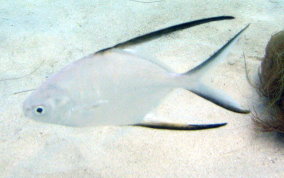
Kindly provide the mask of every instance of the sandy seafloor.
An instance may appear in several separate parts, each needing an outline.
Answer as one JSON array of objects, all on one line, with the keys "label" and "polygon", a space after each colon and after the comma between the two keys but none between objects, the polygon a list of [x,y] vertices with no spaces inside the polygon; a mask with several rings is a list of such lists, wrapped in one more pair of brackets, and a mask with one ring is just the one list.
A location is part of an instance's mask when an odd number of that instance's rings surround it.
[{"label": "sandy seafloor", "polygon": [[35,122],[24,117],[21,105],[30,92],[14,93],[36,88],[49,76],[58,71],[64,66],[95,51],[147,32],[186,21],[221,15],[234,15],[235,20],[210,23],[170,35],[140,46],[149,55],[153,55],[177,72],[185,72],[205,59],[248,23],[252,24],[234,48],[224,63],[217,68],[210,81],[213,85],[231,95],[245,107],[258,111],[263,106],[254,89],[248,83],[245,76],[243,52],[247,59],[249,74],[253,82],[257,81],[257,71],[264,53],[264,49],[271,35],[284,29],[284,0],[242,0],[236,1],[214,0],[197,1],[193,0],[163,0],[153,3],[141,3],[128,0],[83,0],[79,1],[73,0],[31,0],[23,1],[19,0],[9,1],[0,0],[0,139],[0,177],[284,177],[284,145],[283,136],[275,133],[261,133],[255,129],[249,115],[236,114],[219,107],[183,89],[174,90],[159,108],[160,117],[167,121],[193,123],[198,119],[202,119],[206,122],[228,122],[227,126],[217,129],[198,131],[171,131],[140,128],[111,126],[83,128],[72,128]]}]

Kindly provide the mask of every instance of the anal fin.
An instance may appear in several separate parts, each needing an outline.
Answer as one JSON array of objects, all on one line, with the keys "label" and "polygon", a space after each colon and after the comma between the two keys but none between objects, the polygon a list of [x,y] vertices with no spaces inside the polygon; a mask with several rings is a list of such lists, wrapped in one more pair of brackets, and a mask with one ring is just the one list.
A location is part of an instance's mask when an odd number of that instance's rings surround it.
[{"label": "anal fin", "polygon": [[152,123],[140,123],[132,125],[131,126],[145,127],[148,128],[156,129],[173,130],[181,130],[179,131],[186,130],[199,130],[208,129],[217,128],[223,126],[224,126],[228,123],[224,123],[208,124],[192,124],[194,125],[188,124],[178,124],[174,123],[158,122],[154,122]]}]

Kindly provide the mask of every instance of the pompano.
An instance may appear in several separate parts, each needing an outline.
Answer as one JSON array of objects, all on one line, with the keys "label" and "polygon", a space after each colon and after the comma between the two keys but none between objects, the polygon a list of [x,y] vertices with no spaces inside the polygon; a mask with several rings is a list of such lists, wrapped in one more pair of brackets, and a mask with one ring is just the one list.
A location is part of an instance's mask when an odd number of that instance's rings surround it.
[{"label": "pompano", "polygon": [[178,74],[168,70],[156,62],[133,54],[122,50],[128,46],[157,38],[163,35],[204,23],[221,20],[234,19],[230,16],[220,16],[188,22],[170,27],[143,35],[104,49],[68,65],[59,72],[51,77],[26,99],[23,106],[25,115],[37,121],[52,123],[69,126],[87,126],[110,125],[130,125],[169,129],[186,130],[220,127],[226,123],[199,125],[185,125],[155,122],[145,122],[144,117],[151,112],[170,91],[176,88],[184,88],[222,107],[238,113],[247,113],[248,111],[244,109],[236,102],[224,93],[209,87],[202,83],[202,79],[215,64],[224,58],[229,49],[238,39],[240,35],[248,26],[245,27],[207,60],[191,70],[183,74]]}]

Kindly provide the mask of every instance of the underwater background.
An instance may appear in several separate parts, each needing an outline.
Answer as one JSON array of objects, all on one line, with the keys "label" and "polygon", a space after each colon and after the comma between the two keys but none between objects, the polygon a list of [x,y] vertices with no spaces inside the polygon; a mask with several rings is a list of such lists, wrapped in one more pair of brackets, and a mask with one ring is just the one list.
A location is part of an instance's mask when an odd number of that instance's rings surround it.
[{"label": "underwater background", "polygon": [[254,88],[250,86],[246,78],[244,60],[245,55],[249,74],[252,80],[256,82],[258,69],[265,52],[265,47],[270,37],[284,28],[284,0],[242,0],[236,1],[214,0],[209,1],[181,0],[140,1],[130,0],[59,0],[44,0],[8,1],[0,0],[0,177],[218,177],[284,177],[283,137],[275,133],[264,133],[256,131],[250,116],[233,113],[223,109],[183,89],[175,89],[158,108],[160,116],[167,121],[175,122],[190,123],[197,119],[203,119],[208,122],[228,122],[227,126],[218,129],[197,131],[173,131],[128,127],[107,126],[103,127],[75,128],[39,123],[33,121],[25,117],[22,110],[22,103],[32,90],[36,88],[48,77],[57,72],[66,65],[98,50],[142,34],[182,22],[216,16],[229,15],[236,17],[234,20],[217,22],[198,26],[169,35],[139,46],[141,50],[163,62],[175,71],[182,73],[202,62],[218,49],[237,32],[247,24],[251,24],[229,55],[225,63],[220,65],[210,80],[212,85],[225,91],[242,104],[252,110],[261,110],[263,106]]}]

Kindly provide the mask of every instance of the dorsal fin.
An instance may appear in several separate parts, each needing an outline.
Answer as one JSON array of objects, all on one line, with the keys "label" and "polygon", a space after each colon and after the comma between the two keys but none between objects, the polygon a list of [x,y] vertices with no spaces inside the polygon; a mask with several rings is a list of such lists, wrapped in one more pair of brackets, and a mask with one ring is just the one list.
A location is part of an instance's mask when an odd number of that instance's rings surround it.
[{"label": "dorsal fin", "polygon": [[195,26],[215,21],[226,20],[234,19],[234,17],[232,16],[216,16],[218,17],[213,17],[201,19],[193,21],[183,23],[168,27],[155,31],[142,35],[138,36],[123,42],[117,44],[113,46],[102,49],[96,52],[95,54],[104,52],[111,49],[116,48],[124,48],[130,45],[138,44],[141,43],[155,39],[167,34],[180,30],[181,30]]}]

